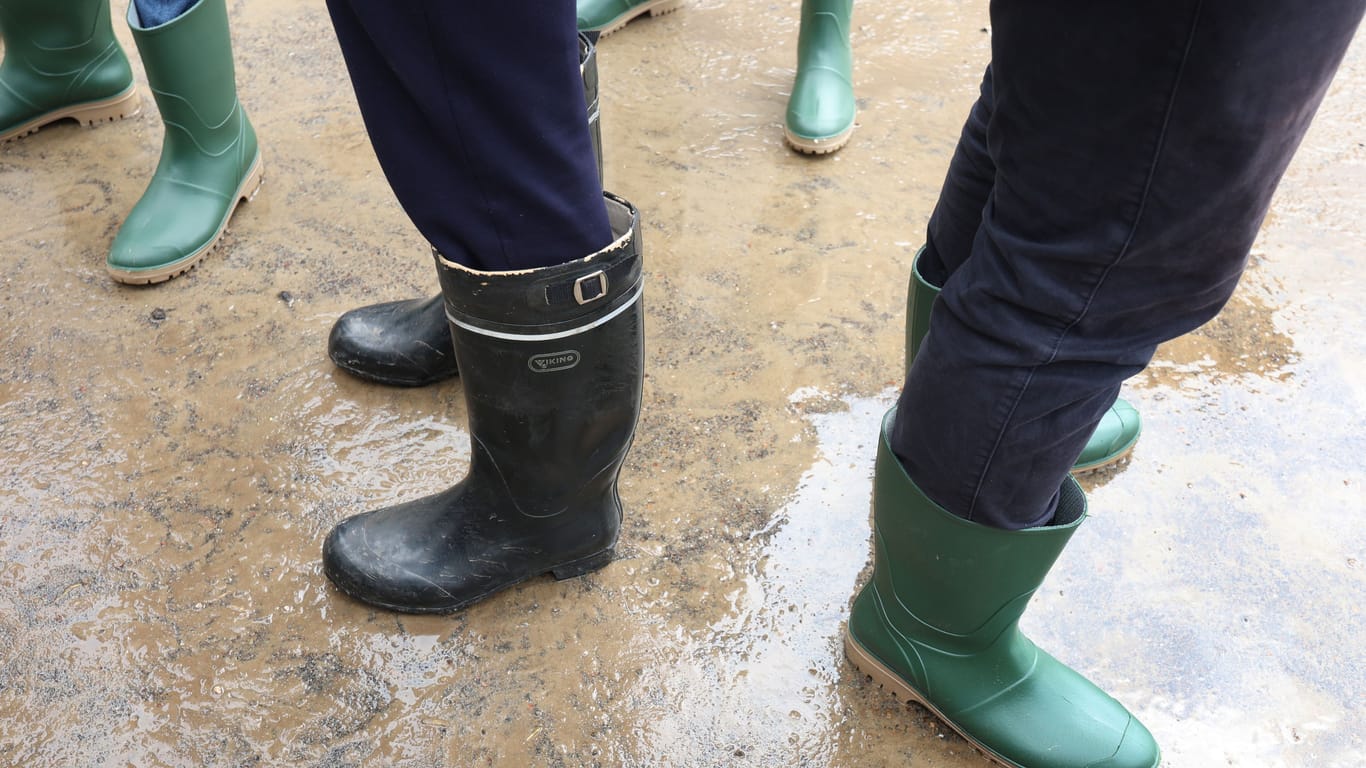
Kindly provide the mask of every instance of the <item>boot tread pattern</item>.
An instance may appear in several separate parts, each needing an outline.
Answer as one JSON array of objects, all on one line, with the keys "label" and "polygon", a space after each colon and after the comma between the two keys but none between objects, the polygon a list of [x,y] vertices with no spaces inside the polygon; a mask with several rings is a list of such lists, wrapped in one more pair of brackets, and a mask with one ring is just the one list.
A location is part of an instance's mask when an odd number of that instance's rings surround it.
[{"label": "boot tread pattern", "polygon": [[109,99],[62,107],[40,116],[0,136],[0,143],[4,143],[30,135],[51,124],[66,119],[72,119],[88,127],[94,127],[102,123],[115,121],[137,115],[141,109],[135,86],[130,86],[127,90]]},{"label": "boot tread pattern", "polygon": [[785,127],[784,134],[788,144],[795,150],[803,154],[814,155],[824,155],[833,153],[847,145],[851,138],[854,127],[852,123],[845,131],[830,137],[814,139],[799,136],[793,133]]},{"label": "boot tread pattern", "polygon": [[684,5],[683,0],[647,0],[647,1],[629,10],[597,32],[600,39],[609,35],[619,30],[635,19],[647,13],[652,17],[662,16],[676,11]]}]

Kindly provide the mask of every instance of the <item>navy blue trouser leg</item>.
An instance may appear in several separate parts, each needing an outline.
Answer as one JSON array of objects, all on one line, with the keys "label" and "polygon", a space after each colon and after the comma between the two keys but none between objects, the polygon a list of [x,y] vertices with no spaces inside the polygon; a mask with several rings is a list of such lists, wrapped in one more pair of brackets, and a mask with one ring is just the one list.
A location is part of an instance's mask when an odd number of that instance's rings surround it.
[{"label": "navy blue trouser leg", "polygon": [[1185,0],[1157,5],[1055,0],[1028,3],[992,2],[993,57],[929,226],[922,275],[943,288],[902,395],[890,440],[914,482],[952,513],[994,527],[1022,528],[1049,522],[1060,485],[1124,380],[1146,366],[1160,343],[1192,330],[1213,317],[1231,296],[1277,184],[1297,147],[1361,19],[1366,0]]},{"label": "navy blue trouser leg", "polygon": [[987,147],[987,127],[994,101],[992,94],[992,71],[989,64],[980,85],[980,94],[970,111],[951,160],[941,193],[929,221],[924,249],[917,262],[917,268],[924,279],[936,287],[942,287],[951,271],[968,258],[995,180],[995,166]]},{"label": "navy blue trouser leg", "polygon": [[393,3],[380,0],[328,0],[327,4],[375,153],[399,202],[425,238],[448,259],[476,269],[502,271],[550,266],[585,257],[608,245],[612,239],[585,114],[574,4],[565,0],[507,0],[493,4],[453,3],[430,0]]}]

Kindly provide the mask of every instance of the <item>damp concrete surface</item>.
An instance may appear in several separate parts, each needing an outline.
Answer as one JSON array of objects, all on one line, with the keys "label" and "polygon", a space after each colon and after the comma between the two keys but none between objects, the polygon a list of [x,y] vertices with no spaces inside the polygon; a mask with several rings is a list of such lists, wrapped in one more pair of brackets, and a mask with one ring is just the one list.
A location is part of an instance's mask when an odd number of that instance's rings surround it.
[{"label": "damp concrete surface", "polygon": [[[535,579],[454,616],[416,617],[372,609],[334,592],[319,569],[320,542],[343,516],[437,491],[460,479],[470,452],[460,383],[396,391],[341,374],[324,353],[329,326],[350,307],[435,292],[431,255],[397,205],[376,164],[324,8],[318,0],[233,0],[230,4],[241,97],[261,136],[267,180],[214,253],[189,274],[153,288],[118,286],[103,272],[106,247],[153,172],[163,130],[147,92],[141,115],[92,129],[62,123],[0,148],[0,463],[0,767],[227,766],[985,766],[983,758],[922,708],[901,704],[846,663],[840,644],[849,602],[869,570],[871,474],[879,422],[899,387],[906,277],[990,47],[985,3],[857,4],[853,29],[860,122],[847,149],[819,159],[785,148],[780,128],[794,70],[798,2],[692,0],[678,13],[636,21],[599,45],[607,187],[641,208],[647,267],[647,373],[640,427],[620,482],[627,513],[617,562],[580,580]],[[1354,46],[1277,196],[1236,297],[1216,321],[1161,348],[1152,366],[1123,389],[1144,414],[1145,432],[1130,461],[1084,480],[1092,513],[1037,595],[1022,625],[1034,640],[1117,696],[1153,730],[1171,768],[1366,767],[1366,618],[1366,470],[1366,46]],[[133,52],[119,0],[114,11],[119,38]]]}]

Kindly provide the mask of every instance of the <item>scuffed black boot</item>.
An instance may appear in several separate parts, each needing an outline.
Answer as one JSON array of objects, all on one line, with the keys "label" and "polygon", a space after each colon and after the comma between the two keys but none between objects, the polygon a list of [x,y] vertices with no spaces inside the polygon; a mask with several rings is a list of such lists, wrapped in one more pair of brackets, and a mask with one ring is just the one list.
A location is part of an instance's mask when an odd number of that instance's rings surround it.
[{"label": "scuffed black boot", "polygon": [[[409,299],[364,306],[344,313],[333,326],[328,341],[329,356],[338,367],[359,378],[391,386],[416,387],[428,385],[456,377],[458,370],[451,346],[451,338],[440,295],[427,299]],[[599,116],[598,81],[595,46],[585,34],[579,33],[580,60],[590,132],[600,180],[602,175],[601,131]]]},{"label": "scuffed black boot", "polygon": [[449,379],[459,374],[441,294],[429,298],[392,301],[361,307],[344,313],[333,325],[328,340],[329,356],[337,367],[359,378],[390,386],[419,387]]},{"label": "scuffed black boot", "polygon": [[642,270],[638,215],[630,204],[609,194],[605,196],[615,241],[601,252],[564,265],[519,272],[478,272],[438,258],[438,270],[458,363],[462,370],[472,446],[469,473],[460,483],[442,493],[345,519],[329,534],[323,548],[324,571],[338,588],[363,602],[408,613],[446,613],[459,610],[501,589],[546,572],[561,580],[581,575],[610,563],[622,520],[616,480],[634,433],[641,402],[643,351]]}]

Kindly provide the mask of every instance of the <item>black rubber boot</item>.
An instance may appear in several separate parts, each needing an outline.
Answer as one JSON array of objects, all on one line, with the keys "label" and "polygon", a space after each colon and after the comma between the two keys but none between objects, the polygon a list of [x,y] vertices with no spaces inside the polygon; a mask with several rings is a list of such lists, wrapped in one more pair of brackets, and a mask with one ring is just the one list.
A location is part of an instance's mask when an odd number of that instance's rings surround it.
[{"label": "black rubber boot", "polygon": [[323,547],[324,572],[338,588],[363,602],[411,613],[453,613],[519,581],[549,572],[559,580],[581,575],[610,563],[622,519],[616,479],[634,433],[641,402],[643,354],[642,270],[638,215],[630,204],[609,194],[606,199],[615,240],[609,247],[586,258],[558,266],[520,272],[480,272],[437,258],[445,306],[463,379],[472,446],[469,473],[459,484],[438,494],[345,519],[330,533]]},{"label": "black rubber boot", "polygon": [[[456,377],[458,370],[451,346],[451,338],[440,295],[427,299],[412,299],[386,302],[354,309],[343,314],[332,327],[328,343],[329,356],[339,368],[359,378],[392,386],[416,387],[428,385]],[[600,180],[602,176],[601,133],[599,115],[598,82],[595,47],[585,34],[580,33],[580,58],[589,125]]]}]

